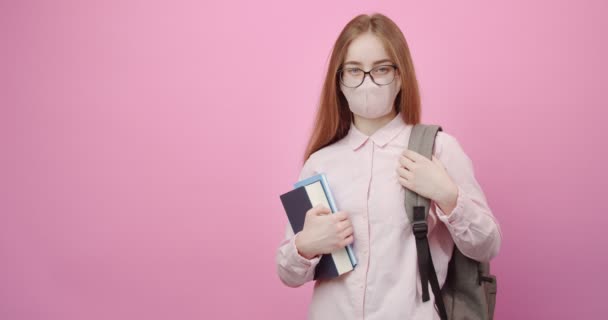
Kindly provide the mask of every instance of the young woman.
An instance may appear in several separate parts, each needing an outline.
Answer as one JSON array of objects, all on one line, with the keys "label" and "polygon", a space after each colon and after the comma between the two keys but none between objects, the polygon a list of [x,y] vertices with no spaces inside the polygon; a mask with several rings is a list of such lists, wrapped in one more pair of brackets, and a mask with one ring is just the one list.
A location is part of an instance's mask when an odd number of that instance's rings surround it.
[{"label": "young woman", "polygon": [[303,179],[320,172],[325,172],[340,212],[331,215],[328,208],[316,207],[307,212],[303,230],[295,234],[287,222],[285,237],[276,253],[277,272],[282,282],[289,287],[298,287],[311,280],[321,255],[351,244],[359,263],[355,269],[336,278],[315,281],[308,319],[438,319],[432,292],[430,301],[422,302],[415,239],[404,206],[405,187],[431,200],[428,238],[432,258],[440,285],[445,282],[449,262],[455,245],[467,256],[479,261],[488,261],[497,255],[501,241],[501,230],[488,205],[484,194],[474,175],[472,162],[454,136],[442,131],[437,134],[432,160],[406,149],[412,126],[420,122],[420,100],[417,82],[407,42],[396,24],[382,14],[357,16],[347,24],[334,45],[313,132],[308,145],[299,179]]}]

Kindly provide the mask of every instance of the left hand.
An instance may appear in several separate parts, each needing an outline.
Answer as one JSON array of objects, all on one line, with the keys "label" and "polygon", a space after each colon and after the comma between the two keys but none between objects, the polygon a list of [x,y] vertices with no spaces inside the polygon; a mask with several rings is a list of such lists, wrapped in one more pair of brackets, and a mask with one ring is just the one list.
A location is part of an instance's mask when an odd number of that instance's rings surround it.
[{"label": "left hand", "polygon": [[439,204],[452,203],[456,197],[458,192],[457,187],[447,172],[443,164],[433,154],[432,160],[412,150],[405,149],[399,159],[399,165],[397,169],[398,177],[400,184],[406,188],[434,201]]}]

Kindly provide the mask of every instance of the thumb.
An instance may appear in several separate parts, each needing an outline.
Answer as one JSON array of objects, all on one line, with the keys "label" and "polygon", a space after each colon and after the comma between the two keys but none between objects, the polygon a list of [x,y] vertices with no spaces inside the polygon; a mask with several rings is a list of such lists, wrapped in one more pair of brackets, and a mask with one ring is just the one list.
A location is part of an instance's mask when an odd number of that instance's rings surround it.
[{"label": "thumb", "polygon": [[318,215],[323,215],[331,212],[330,211],[330,210],[322,204],[317,204],[315,207],[315,214]]},{"label": "thumb", "polygon": [[444,171],[446,170],[443,164],[437,157],[433,155],[432,157],[432,161],[437,165]]}]

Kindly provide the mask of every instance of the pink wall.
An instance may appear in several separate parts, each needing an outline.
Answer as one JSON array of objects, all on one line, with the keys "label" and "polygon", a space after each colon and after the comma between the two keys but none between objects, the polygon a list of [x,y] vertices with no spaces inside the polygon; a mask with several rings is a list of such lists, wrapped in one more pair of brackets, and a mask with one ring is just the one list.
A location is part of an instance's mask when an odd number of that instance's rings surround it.
[{"label": "pink wall", "polygon": [[297,174],[331,46],[344,24],[358,13],[381,11],[399,23],[409,42],[422,88],[424,122],[437,123],[457,137],[475,163],[476,174],[505,233],[502,248],[492,267],[500,280],[496,319],[574,319],[603,317],[607,279],[606,235],[608,208],[602,191],[608,190],[607,149],[603,127],[608,101],[608,60],[606,1],[443,1],[388,1],[381,4],[348,1],[295,4],[283,2],[107,1],[20,1],[0,3],[0,147],[0,319],[274,319],[304,319],[312,288],[310,283],[298,289],[284,288],[275,274],[274,255],[287,221],[277,196],[289,189]]}]

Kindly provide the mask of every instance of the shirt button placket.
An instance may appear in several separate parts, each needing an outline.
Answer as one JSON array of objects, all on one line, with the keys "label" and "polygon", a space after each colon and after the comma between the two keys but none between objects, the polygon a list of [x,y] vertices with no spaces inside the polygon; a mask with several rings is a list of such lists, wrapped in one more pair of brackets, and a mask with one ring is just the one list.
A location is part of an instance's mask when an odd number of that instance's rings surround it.
[{"label": "shirt button placket", "polygon": [[369,155],[367,159],[366,166],[368,171],[369,177],[366,189],[366,212],[363,216],[363,220],[367,230],[366,236],[366,240],[362,250],[362,253],[365,257],[366,262],[365,267],[365,271],[364,278],[361,285],[360,285],[362,301],[361,310],[361,319],[364,319],[365,305],[365,298],[367,279],[367,273],[369,268],[370,258],[369,250],[370,248],[370,236],[369,213],[369,200],[373,169],[373,157],[374,153],[375,145],[372,140],[369,145],[370,147]]}]

